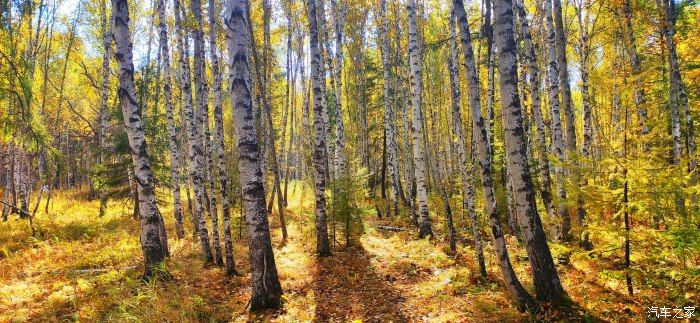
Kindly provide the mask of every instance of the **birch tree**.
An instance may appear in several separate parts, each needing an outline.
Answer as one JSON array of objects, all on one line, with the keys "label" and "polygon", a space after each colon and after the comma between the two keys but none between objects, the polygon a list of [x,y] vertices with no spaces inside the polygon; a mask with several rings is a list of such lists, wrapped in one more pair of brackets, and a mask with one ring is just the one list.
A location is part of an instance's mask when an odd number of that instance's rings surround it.
[{"label": "birch tree", "polygon": [[561,123],[561,119],[559,95],[562,91],[559,90],[560,81],[559,80],[557,56],[557,49],[552,11],[551,0],[544,1],[547,30],[548,50],[547,71],[547,75],[550,111],[551,115],[551,126],[552,150],[556,159],[554,170],[557,187],[558,202],[558,212],[561,222],[559,234],[559,238],[565,241],[569,239],[570,224],[570,220],[565,202],[566,196],[564,171],[561,164],[565,161],[564,141]]},{"label": "birch tree", "polygon": [[[109,92],[110,66],[109,64],[112,38],[110,24],[107,17],[107,9],[106,0],[100,0],[100,6],[101,30],[103,46],[102,77],[100,103],[100,107],[98,111],[98,135],[99,163],[104,165],[105,161],[106,140],[108,124],[108,106]],[[106,206],[106,197],[103,189],[100,193],[100,216],[104,215]]]},{"label": "birch tree", "polygon": [[518,80],[512,4],[512,0],[495,0],[495,41],[499,49],[498,56],[498,64],[500,79],[500,91],[508,171],[518,223],[521,229],[522,236],[531,266],[533,270],[533,279],[538,300],[548,302],[560,303],[565,301],[568,297],[562,287],[547,242],[535,202],[534,190],[528,164],[524,130],[522,125],[523,121],[517,86]]},{"label": "birch tree", "polygon": [[456,20],[454,6],[450,13],[450,55],[448,61],[451,94],[452,120],[457,143],[457,149],[460,177],[462,185],[462,212],[468,214],[471,224],[471,229],[474,240],[474,249],[480,275],[485,278],[487,275],[480,232],[474,203],[475,201],[475,194],[473,185],[470,178],[470,174],[474,174],[473,163],[467,159],[467,152],[461,115],[461,94],[459,82],[459,59],[458,52],[457,35],[455,27]]},{"label": "birch tree", "polygon": [[392,105],[392,95],[391,91],[392,85],[391,67],[389,63],[389,55],[390,51],[389,47],[388,30],[388,19],[386,15],[386,0],[381,0],[380,5],[381,27],[379,28],[380,34],[380,44],[384,83],[383,81],[384,109],[384,133],[386,140],[387,160],[392,190],[392,195],[391,197],[394,208],[394,216],[398,211],[398,201],[400,194],[399,188],[400,182],[398,171],[398,165],[397,156],[398,154],[396,140],[395,114]]},{"label": "birch tree", "polygon": [[313,159],[315,191],[316,239],[316,251],[318,255],[323,256],[330,255],[330,248],[328,234],[326,201],[325,190],[327,173],[326,144],[323,110],[325,110],[323,103],[321,83],[325,82],[322,75],[322,59],[319,44],[319,33],[316,9],[316,4],[314,0],[307,0],[307,6],[310,36],[311,78],[313,97],[315,140],[313,155]]},{"label": "birch tree", "polygon": [[467,73],[467,81],[468,96],[474,134],[474,140],[477,145],[479,164],[479,172],[486,201],[485,205],[491,229],[493,243],[499,268],[509,292],[521,308],[534,306],[534,300],[524,288],[516,275],[511,263],[502,230],[497,211],[495,194],[493,185],[489,138],[486,131],[485,121],[481,113],[480,103],[479,82],[475,61],[469,24],[462,0],[453,0],[452,2],[460,31],[460,40],[462,47],[462,56],[464,56],[464,63]]},{"label": "birch tree", "polygon": [[118,94],[130,147],[130,152],[137,185],[141,226],[140,242],[144,258],[144,276],[150,277],[158,273],[157,267],[163,262],[168,254],[167,238],[161,215],[155,200],[155,186],[148,156],[144,130],[141,115],[141,107],[137,105],[134,83],[134,73],[132,43],[129,28],[129,10],[127,0],[112,0],[112,9],[114,20],[113,28],[115,44],[115,57],[119,66],[118,73],[119,83]]},{"label": "birch tree", "polygon": [[247,12],[248,0],[227,0],[224,15],[224,22],[226,26],[226,37],[230,67],[229,74],[232,113],[234,118],[237,143],[239,176],[242,193],[242,206],[246,221],[250,262],[252,275],[252,293],[250,303],[251,311],[274,308],[279,308],[282,304],[282,290],[277,274],[266,211],[262,172],[260,165],[258,142],[253,118],[250,71],[248,64],[248,47],[251,35],[248,33],[250,21]]},{"label": "birch tree", "polygon": [[175,26],[177,34],[177,43],[179,55],[179,70],[181,90],[183,97],[187,127],[188,147],[190,175],[195,195],[193,221],[198,232],[206,264],[213,263],[214,260],[210,245],[208,232],[203,212],[205,198],[204,197],[204,186],[202,174],[203,164],[203,150],[199,138],[199,133],[197,125],[201,122],[201,118],[196,118],[193,108],[193,102],[191,84],[191,76],[188,58],[188,52],[185,46],[188,42],[185,31],[182,24],[180,0],[173,0],[175,15]]},{"label": "birch tree", "polygon": [[554,218],[555,214],[554,204],[552,200],[551,189],[551,182],[549,161],[544,121],[541,104],[540,72],[537,62],[535,47],[533,43],[532,36],[524,5],[522,0],[515,0],[514,9],[516,13],[516,18],[524,45],[524,54],[521,56],[524,60],[528,70],[528,81],[530,88],[531,112],[535,123],[536,133],[536,138],[541,186],[541,196],[550,218]]},{"label": "birch tree", "polygon": [[419,237],[422,238],[433,235],[429,214],[428,193],[425,168],[426,156],[422,139],[423,121],[421,109],[422,75],[421,71],[422,67],[421,59],[419,54],[416,15],[416,6],[414,0],[408,0],[406,7],[408,12],[408,39],[409,61],[411,76],[410,84],[411,92],[412,122],[412,133],[414,169],[417,189],[417,195],[416,193],[419,233]]},{"label": "birch tree", "polygon": [[346,5],[340,0],[333,0],[332,5],[334,14],[335,46],[335,59],[334,72],[332,76],[334,80],[334,98],[336,119],[335,136],[335,161],[334,161],[336,177],[341,178],[347,175],[347,160],[345,148],[345,139],[342,106],[342,74],[344,57],[343,53],[344,31],[345,25]]},{"label": "birch tree", "polygon": [[213,111],[215,131],[213,143],[213,154],[215,154],[218,160],[216,169],[212,168],[212,174],[215,170],[218,174],[218,183],[211,183],[212,194],[221,197],[224,247],[224,256],[226,260],[226,273],[230,275],[236,273],[233,251],[233,244],[231,235],[230,210],[230,197],[231,184],[226,167],[225,151],[223,134],[224,130],[222,104],[222,73],[219,61],[218,48],[216,41],[220,34],[220,30],[221,26],[216,18],[217,9],[214,0],[208,0],[209,40],[209,47],[213,78]]},{"label": "birch tree", "polygon": [[178,239],[182,238],[184,235],[182,209],[182,205],[180,195],[180,172],[179,157],[176,128],[173,114],[172,93],[172,82],[170,56],[168,41],[168,33],[166,23],[165,4],[165,0],[158,0],[157,11],[158,9],[158,28],[161,57],[164,73],[164,96],[166,112],[168,139],[168,145],[170,156],[170,164],[171,186],[173,201],[173,211],[176,222],[176,235]]},{"label": "birch tree", "polygon": [[634,88],[633,99],[636,108],[637,120],[642,143],[642,152],[648,152],[650,148],[645,139],[651,130],[647,124],[647,115],[646,96],[644,86],[644,81],[641,74],[642,70],[640,54],[637,48],[635,35],[633,27],[633,16],[630,1],[626,0],[623,3],[623,7],[625,26],[626,44],[630,58],[630,64],[632,68]]},{"label": "birch tree", "polygon": [[[205,70],[205,57],[203,23],[200,0],[192,0],[190,3],[192,14],[195,21],[195,27],[193,31],[193,51],[194,69],[195,99],[198,139],[201,144],[202,150],[202,155],[197,157],[202,159],[202,163],[204,176],[204,180],[208,179],[210,188],[209,193],[204,188],[204,199],[201,203],[206,203],[212,223],[212,238],[214,255],[214,261],[218,266],[223,264],[218,227],[218,216],[216,194],[212,191],[213,175],[210,140],[208,92]],[[200,223],[200,229],[206,228],[206,220]]]},{"label": "birch tree", "polygon": [[556,52],[557,56],[557,69],[560,95],[561,93],[562,109],[564,112],[564,118],[566,126],[566,136],[565,141],[567,150],[571,153],[576,152],[576,137],[575,120],[573,112],[573,107],[569,82],[568,63],[566,53],[566,35],[564,31],[561,0],[551,0],[551,9],[548,6],[547,10],[551,10],[554,20]]}]

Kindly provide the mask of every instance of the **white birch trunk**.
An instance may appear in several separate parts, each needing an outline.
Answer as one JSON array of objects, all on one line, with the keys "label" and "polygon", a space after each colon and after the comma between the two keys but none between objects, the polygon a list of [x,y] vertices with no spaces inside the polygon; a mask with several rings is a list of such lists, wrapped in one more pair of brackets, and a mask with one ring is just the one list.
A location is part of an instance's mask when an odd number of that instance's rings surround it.
[{"label": "white birch trunk", "polygon": [[559,238],[565,241],[569,239],[570,221],[566,204],[565,177],[562,163],[566,160],[564,147],[564,143],[561,120],[559,94],[564,91],[559,91],[559,79],[558,70],[556,38],[552,12],[551,0],[545,0],[544,4],[546,17],[548,45],[547,76],[549,87],[549,101],[551,116],[551,126],[552,150],[556,159],[554,170],[557,187],[558,202],[558,211],[561,222]]},{"label": "white birch trunk", "polygon": [[566,36],[564,32],[561,0],[551,0],[553,13],[554,25],[556,32],[557,73],[558,73],[559,90],[561,94],[562,108],[564,114],[564,118],[566,126],[566,135],[565,142],[568,152],[572,154],[576,152],[576,137],[575,120],[573,111],[573,107],[569,82],[568,65],[566,54]]},{"label": "white birch trunk", "polygon": [[419,54],[417,26],[416,19],[416,6],[414,0],[408,0],[406,7],[408,12],[408,38],[409,64],[411,75],[410,88],[411,86],[412,125],[414,170],[417,188],[417,192],[416,197],[417,201],[418,213],[419,237],[422,238],[433,235],[429,216],[428,193],[426,182],[425,161],[425,155],[424,144],[422,140],[422,124],[423,122],[421,110],[422,74],[422,62]]},{"label": "white birch trunk", "polygon": [[214,260],[209,241],[209,237],[203,212],[204,192],[204,186],[202,174],[203,164],[203,150],[199,138],[198,124],[201,124],[201,118],[196,118],[193,108],[193,102],[191,84],[191,79],[188,50],[185,46],[188,42],[182,23],[180,1],[174,0],[175,20],[175,25],[177,33],[177,43],[179,55],[179,64],[181,92],[184,98],[185,116],[187,123],[188,147],[190,174],[195,195],[193,220],[196,224],[195,226],[198,230],[201,244],[204,254],[206,264],[213,263]]},{"label": "white birch trunk", "polygon": [[165,8],[165,0],[158,0],[158,23],[160,50],[164,74],[164,96],[166,111],[168,141],[170,157],[170,164],[171,186],[173,201],[173,211],[176,222],[176,235],[178,239],[182,238],[184,234],[182,214],[182,205],[180,195],[180,176],[179,171],[180,167],[179,146],[178,148],[176,128],[173,114],[172,93],[172,71],[168,41]]},{"label": "white birch trunk", "polygon": [[314,0],[308,0],[307,5],[310,35],[311,78],[313,97],[313,101],[315,137],[315,144],[313,155],[313,159],[315,178],[315,204],[316,226],[317,236],[316,247],[317,255],[324,256],[330,255],[330,248],[328,236],[327,214],[325,190],[327,173],[326,142],[327,138],[324,128],[324,111],[322,83],[324,83],[321,53],[319,47],[319,33],[316,9],[316,5]]},{"label": "white birch trunk", "polygon": [[517,218],[533,273],[533,280],[539,301],[558,303],[565,301],[568,297],[564,291],[559,279],[536,206],[534,190],[528,164],[524,130],[522,125],[523,121],[517,86],[518,81],[516,51],[512,7],[512,0],[494,0],[495,22],[495,40],[499,50],[498,64],[500,79],[500,92],[505,140],[505,144],[509,181],[512,186],[514,204]]},{"label": "white birch trunk", "polygon": [[495,195],[493,185],[491,159],[488,138],[485,125],[485,121],[481,114],[480,104],[479,81],[475,62],[469,25],[462,0],[452,0],[454,9],[459,26],[462,49],[462,53],[465,59],[464,63],[467,73],[469,106],[470,106],[475,139],[479,156],[479,171],[486,201],[486,211],[489,219],[494,247],[496,254],[498,265],[508,290],[521,308],[533,306],[534,300],[523,287],[516,275],[511,263],[497,212]]},{"label": "white birch trunk", "polygon": [[114,21],[114,36],[116,47],[115,55],[119,68],[119,85],[118,94],[124,117],[125,128],[128,136],[131,156],[134,167],[134,174],[137,185],[141,226],[141,235],[140,240],[143,253],[145,266],[144,273],[147,277],[156,274],[155,268],[164,260],[168,253],[167,239],[165,235],[165,229],[162,225],[162,218],[155,199],[155,186],[146,147],[145,133],[141,117],[141,109],[136,102],[135,89],[133,79],[134,72],[133,63],[132,44],[129,29],[129,17],[128,4],[126,0],[112,0],[112,6]]},{"label": "white birch trunk", "polygon": [[248,65],[248,45],[250,40],[247,10],[247,0],[227,0],[224,15],[224,22],[226,26],[228,51],[230,68],[229,80],[230,84],[232,113],[235,121],[235,128],[237,141],[239,178],[242,192],[242,207],[247,223],[248,242],[252,277],[252,294],[250,302],[251,311],[274,308],[279,308],[282,304],[282,290],[278,279],[265,205],[265,195],[262,183],[263,179],[259,158],[260,154],[253,116],[252,103],[250,69]]},{"label": "white birch trunk", "polygon": [[537,62],[536,54],[528,21],[523,2],[523,0],[516,0],[515,7],[517,20],[524,44],[524,55],[522,55],[528,68],[528,79],[530,87],[531,105],[532,114],[536,129],[536,138],[538,153],[539,169],[541,184],[541,196],[550,218],[554,218],[556,213],[552,199],[550,170],[544,120],[542,113],[541,100],[540,73]]}]

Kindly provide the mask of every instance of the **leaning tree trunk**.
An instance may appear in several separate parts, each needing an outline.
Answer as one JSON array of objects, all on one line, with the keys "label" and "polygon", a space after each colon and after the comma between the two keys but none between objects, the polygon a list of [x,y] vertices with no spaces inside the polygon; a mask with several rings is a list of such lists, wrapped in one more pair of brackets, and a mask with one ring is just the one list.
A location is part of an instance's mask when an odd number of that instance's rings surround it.
[{"label": "leaning tree trunk", "polygon": [[561,219],[560,233],[559,231],[560,239],[565,241],[569,239],[570,224],[570,220],[565,202],[566,197],[564,171],[561,165],[565,160],[564,140],[562,131],[559,98],[559,81],[557,57],[557,51],[552,12],[551,0],[544,1],[548,37],[548,62],[547,76],[549,87],[549,100],[551,115],[551,125],[552,149],[554,153],[554,157],[558,160],[554,168],[559,202],[558,212]]},{"label": "leaning tree trunk", "polygon": [[112,0],[112,6],[114,21],[113,31],[116,46],[115,55],[119,68],[118,73],[119,83],[118,94],[124,118],[124,122],[129,142],[131,156],[134,167],[134,172],[136,179],[138,192],[141,227],[141,235],[140,240],[145,263],[144,276],[149,277],[157,273],[157,268],[165,259],[168,253],[168,248],[165,229],[162,225],[162,218],[156,203],[154,181],[147,152],[144,127],[141,118],[141,107],[137,106],[133,75],[134,76],[132,45],[129,28],[129,12],[127,0]]},{"label": "leaning tree trunk", "polygon": [[227,33],[227,41],[230,66],[229,79],[230,83],[232,112],[235,121],[238,152],[238,166],[242,197],[243,214],[246,218],[249,250],[252,278],[252,294],[250,302],[250,311],[272,308],[279,308],[282,304],[282,289],[278,278],[271,241],[265,201],[262,171],[260,166],[258,142],[253,117],[251,91],[251,81],[248,63],[248,46],[250,38],[248,31],[249,18],[247,14],[248,0],[227,0],[224,17]]},{"label": "leaning tree trunk", "polygon": [[[222,89],[222,74],[219,62],[218,53],[218,48],[216,41],[220,34],[220,25],[216,19],[215,11],[217,12],[214,0],[208,0],[209,11],[208,15],[209,21],[209,46],[213,75],[213,92],[214,96],[213,101],[213,110],[215,125],[215,137],[213,143],[213,153],[218,159],[217,167],[219,183],[218,188],[212,181],[211,188],[213,196],[221,196],[224,246],[224,256],[226,260],[226,273],[231,275],[236,273],[233,251],[233,246],[231,232],[230,213],[230,185],[230,181],[226,167],[226,163],[223,134]],[[213,175],[214,168],[211,169]]]},{"label": "leaning tree trunk", "polygon": [[491,158],[489,152],[488,136],[486,130],[485,121],[481,114],[478,75],[475,62],[469,25],[462,0],[452,0],[453,5],[460,31],[460,37],[463,55],[465,59],[464,64],[467,72],[469,105],[470,107],[475,139],[479,156],[480,175],[486,201],[486,208],[491,228],[493,242],[500,270],[509,292],[514,297],[520,308],[534,308],[534,300],[524,288],[517,277],[510,261],[497,211],[495,194],[493,186]]},{"label": "leaning tree trunk", "polygon": [[315,175],[315,207],[317,239],[316,244],[317,253],[321,256],[326,256],[330,254],[330,248],[328,234],[326,200],[325,191],[327,171],[326,153],[326,138],[324,130],[324,121],[323,110],[325,110],[323,103],[321,84],[324,81],[322,73],[322,62],[321,53],[319,47],[319,34],[316,10],[316,5],[314,0],[308,0],[307,4],[310,35],[311,76],[313,96],[313,101],[315,137],[315,142],[313,156],[313,160]]},{"label": "leaning tree trunk", "polygon": [[160,48],[164,74],[164,96],[166,112],[168,139],[169,148],[171,163],[171,187],[173,199],[173,211],[176,222],[176,235],[178,239],[182,238],[184,234],[182,212],[182,205],[180,195],[180,179],[179,148],[177,142],[177,132],[173,115],[172,92],[172,83],[170,53],[168,43],[165,8],[165,0],[158,0],[158,12],[159,22],[158,24]]},{"label": "leaning tree trunk", "polygon": [[[278,204],[278,210],[283,241],[287,240],[287,231],[284,213],[284,206],[285,202],[282,197],[279,167],[274,137],[274,128],[271,113],[271,109],[267,87],[267,68],[268,60],[267,56],[269,37],[269,31],[266,31],[263,52],[263,74],[260,73],[260,63],[257,51],[257,46],[254,38],[250,38],[250,45],[252,50],[254,66],[259,67],[255,69],[255,75],[259,91],[259,100],[262,107],[262,112],[265,116],[259,116],[266,119],[260,121],[261,125],[260,129],[263,144],[265,144],[265,137],[269,142],[269,152],[272,158],[272,169],[274,177],[274,185],[268,209],[271,212],[273,202],[275,195],[279,195],[277,200]],[[263,147],[261,157],[261,166],[264,171],[266,169],[265,154],[268,150]],[[269,5],[264,1],[264,11],[271,10],[265,6]],[[253,34],[252,26],[248,26],[250,35]],[[266,21],[265,26],[265,31],[268,27]],[[264,180],[263,185],[265,186]]]},{"label": "leaning tree trunk", "polygon": [[184,35],[180,12],[180,0],[174,0],[175,21],[175,25],[177,33],[177,43],[179,55],[179,62],[181,91],[184,97],[183,104],[185,108],[185,118],[187,122],[187,127],[190,174],[195,195],[193,221],[199,233],[200,241],[204,254],[206,264],[212,263],[214,260],[209,241],[209,237],[203,212],[204,192],[204,185],[202,176],[203,162],[203,151],[200,140],[198,140],[199,134],[197,125],[201,123],[201,118],[195,119],[195,113],[193,110],[193,103],[191,85],[190,70],[187,51],[184,46],[188,42]]},{"label": "leaning tree trunk", "polygon": [[530,87],[531,105],[532,114],[536,128],[536,137],[538,153],[539,169],[541,180],[541,196],[550,218],[554,218],[555,214],[554,204],[552,200],[550,170],[544,121],[541,104],[540,72],[538,67],[536,55],[531,33],[524,6],[523,0],[516,0],[515,7],[517,20],[524,44],[524,55],[522,55],[528,68],[528,79]]},{"label": "leaning tree trunk", "polygon": [[416,18],[416,8],[414,0],[408,0],[406,7],[408,12],[408,39],[409,61],[411,76],[410,86],[411,88],[412,124],[413,146],[413,154],[415,177],[417,188],[417,195],[416,193],[418,212],[419,237],[422,238],[433,235],[429,214],[428,193],[426,182],[425,161],[425,153],[424,144],[422,140],[422,128],[423,120],[421,110],[422,74],[422,64],[419,52],[417,27]]},{"label": "leaning tree trunk", "polygon": [[483,253],[483,249],[474,202],[475,197],[474,188],[470,179],[470,174],[473,174],[473,164],[467,158],[467,152],[461,115],[461,95],[459,81],[459,61],[458,52],[457,35],[455,27],[455,11],[452,7],[450,18],[450,42],[451,50],[448,62],[452,99],[452,117],[454,130],[457,142],[457,148],[460,176],[462,184],[462,204],[463,212],[469,215],[474,243],[475,254],[480,274],[483,278],[487,275]]},{"label": "leaning tree trunk", "polygon": [[512,187],[517,218],[533,272],[533,279],[538,300],[558,303],[565,300],[567,296],[561,285],[546,239],[540,218],[536,207],[534,190],[528,164],[522,115],[517,86],[518,81],[512,5],[512,0],[495,0],[495,40],[499,49],[498,60],[500,79],[500,94],[501,100],[509,180]]}]

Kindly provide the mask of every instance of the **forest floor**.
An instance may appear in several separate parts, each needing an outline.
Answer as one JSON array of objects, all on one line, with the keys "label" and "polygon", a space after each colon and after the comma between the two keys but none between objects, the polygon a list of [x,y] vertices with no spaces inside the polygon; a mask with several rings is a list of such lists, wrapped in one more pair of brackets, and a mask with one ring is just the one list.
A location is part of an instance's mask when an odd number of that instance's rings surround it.
[{"label": "forest floor", "polygon": [[[139,321],[151,322],[279,320],[284,321],[494,321],[557,320],[611,321],[644,320],[648,306],[698,305],[698,269],[684,268],[674,259],[660,260],[649,251],[670,247],[668,239],[655,232],[637,231],[633,249],[635,296],[627,295],[620,263],[621,249],[608,247],[619,245],[616,235],[594,235],[595,250],[589,253],[576,247],[550,243],[555,260],[562,259],[561,254],[570,254],[568,264],[558,264],[562,281],[574,304],[569,308],[544,311],[534,316],[517,312],[501,283],[492,250],[486,243],[488,277],[482,280],[475,272],[471,239],[460,239],[457,254],[450,253],[442,231],[441,218],[433,217],[437,239],[416,240],[416,230],[403,220],[385,221],[377,219],[373,208],[362,209],[364,233],[346,247],[340,234],[331,257],[317,258],[314,254],[313,199],[308,197],[291,199],[287,215],[290,237],[282,247],[277,220],[272,220],[274,252],[285,299],[284,310],[255,314],[247,313],[247,302],[250,292],[250,278],[245,237],[239,238],[237,213],[234,229],[236,265],[241,276],[227,277],[220,268],[204,268],[199,245],[192,240],[190,230],[185,239],[174,240],[172,210],[163,205],[162,210],[170,236],[171,257],[167,266],[174,277],[174,281],[145,283],[140,280],[142,258],[138,240],[138,223],[131,217],[131,205],[126,202],[110,202],[106,216],[98,218],[98,201],[86,201],[84,194],[65,192],[54,197],[49,214],[39,212],[36,218],[37,236],[32,238],[27,222],[13,217],[7,223],[0,223],[0,322],[25,321]],[[532,291],[531,275],[524,251],[513,237],[508,236],[512,260],[523,283]],[[468,237],[467,221],[457,215],[460,236]],[[393,232],[377,229],[380,224],[405,227],[405,231]]]}]

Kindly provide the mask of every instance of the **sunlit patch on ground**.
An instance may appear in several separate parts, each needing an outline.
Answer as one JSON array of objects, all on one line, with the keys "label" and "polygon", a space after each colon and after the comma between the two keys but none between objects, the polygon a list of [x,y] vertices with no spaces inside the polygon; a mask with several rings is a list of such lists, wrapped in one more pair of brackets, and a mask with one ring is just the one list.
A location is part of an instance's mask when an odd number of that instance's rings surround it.
[{"label": "sunlit patch on ground", "polygon": [[[220,268],[203,268],[199,244],[188,229],[185,239],[177,240],[171,234],[169,242],[171,253],[167,268],[174,277],[173,281],[144,283],[140,279],[142,255],[138,242],[138,223],[133,219],[128,202],[111,202],[106,216],[97,218],[98,203],[75,198],[69,191],[55,198],[49,214],[39,213],[36,220],[39,235],[32,239],[26,221],[14,219],[0,225],[0,321],[140,321],[151,322],[174,321],[247,321],[251,320],[302,321],[492,321],[520,321],[534,318],[576,320],[598,319],[612,321],[646,317],[646,307],[654,303],[674,305],[686,298],[689,302],[697,294],[698,282],[691,269],[683,270],[679,259],[632,251],[636,265],[634,298],[627,296],[621,271],[616,267],[621,257],[616,233],[610,228],[594,228],[596,249],[591,252],[581,250],[576,246],[550,244],[554,257],[570,252],[570,265],[558,265],[561,280],[575,303],[567,313],[546,311],[537,318],[518,312],[501,283],[489,239],[484,231],[488,278],[477,277],[467,220],[456,216],[460,239],[456,255],[446,249],[440,213],[433,214],[436,237],[433,241],[416,239],[417,231],[404,219],[377,219],[372,206],[363,210],[364,234],[354,238],[350,247],[335,243],[332,257],[319,258],[314,255],[313,202],[310,189],[306,188],[302,199],[300,187],[291,186],[287,218],[289,238],[283,245],[276,208],[270,218],[272,237],[278,271],[284,291],[285,306],[281,311],[250,314],[246,310],[250,289],[250,278],[245,231],[239,239],[240,221],[237,207],[232,215],[236,263],[240,276],[227,277]],[[524,250],[513,236],[506,236],[510,254],[516,271],[526,287],[532,291],[531,273]],[[638,251],[668,244],[668,239],[655,232],[639,230]],[[171,208],[162,206],[168,232],[174,232]],[[659,280],[686,285],[682,291],[663,287]],[[403,227],[403,232],[389,232],[377,229],[380,224]]]}]

